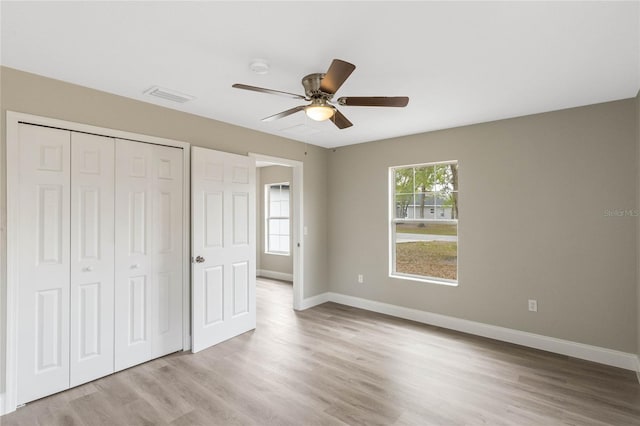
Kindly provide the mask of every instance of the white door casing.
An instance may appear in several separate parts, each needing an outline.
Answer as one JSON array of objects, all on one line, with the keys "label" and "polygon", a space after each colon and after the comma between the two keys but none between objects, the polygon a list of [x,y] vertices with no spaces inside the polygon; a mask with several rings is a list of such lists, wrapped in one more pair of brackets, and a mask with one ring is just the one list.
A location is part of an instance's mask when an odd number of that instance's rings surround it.
[{"label": "white door casing", "polygon": [[182,153],[181,149],[116,139],[116,166],[115,307],[115,371],[120,370],[181,349],[182,345],[182,195]]},{"label": "white door casing", "polygon": [[191,179],[192,223],[192,351],[196,352],[253,329],[256,325],[255,284],[256,231],[255,226],[255,162],[253,158],[201,148],[192,147]]},{"label": "white door casing", "polygon": [[303,190],[304,186],[303,181],[303,169],[304,163],[300,161],[254,153],[249,153],[249,156],[253,158],[258,162],[265,162],[273,165],[277,165],[292,168],[293,181],[291,186],[292,196],[292,229],[293,283],[293,309],[300,310],[306,309],[310,305],[305,305],[304,298],[304,244],[303,240],[306,234],[304,223],[303,198],[304,194]]},{"label": "white door casing", "polygon": [[114,169],[115,142],[114,138],[71,132],[71,229],[70,294],[70,387],[76,386],[114,372],[113,356],[114,320]]},{"label": "white door casing", "polygon": [[19,331],[17,335],[17,370],[18,374],[17,403],[20,404],[69,388],[69,281],[70,240],[69,223],[70,193],[70,132],[61,130],[23,124],[19,124],[19,199],[20,213],[17,224],[20,234],[18,253],[18,281],[17,290]]}]

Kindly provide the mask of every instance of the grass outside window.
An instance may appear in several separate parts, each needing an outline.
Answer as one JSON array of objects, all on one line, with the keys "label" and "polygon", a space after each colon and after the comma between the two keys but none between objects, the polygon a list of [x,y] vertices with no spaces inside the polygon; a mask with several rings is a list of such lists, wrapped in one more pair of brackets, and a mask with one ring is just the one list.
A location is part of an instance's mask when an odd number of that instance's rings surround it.
[{"label": "grass outside window", "polygon": [[391,189],[390,199],[391,205],[390,241],[392,261],[390,267],[392,276],[403,277],[452,285],[457,284],[458,274],[458,166],[457,162],[448,162],[390,168]]}]

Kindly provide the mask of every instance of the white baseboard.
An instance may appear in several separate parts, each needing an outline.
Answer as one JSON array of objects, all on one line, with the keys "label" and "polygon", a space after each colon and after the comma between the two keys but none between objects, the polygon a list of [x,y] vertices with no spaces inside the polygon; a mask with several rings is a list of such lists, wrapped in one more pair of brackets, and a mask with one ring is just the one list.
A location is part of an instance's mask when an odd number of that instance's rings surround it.
[{"label": "white baseboard", "polygon": [[640,353],[636,358],[636,373],[639,384],[640,382]]},{"label": "white baseboard", "polygon": [[304,310],[330,301],[329,298],[330,293],[326,292],[318,295],[303,299],[300,310]]},{"label": "white baseboard", "polygon": [[635,354],[628,353],[541,335],[438,314],[336,293],[328,292],[304,300],[305,309],[329,301],[384,314],[480,336],[573,357],[629,370],[636,371],[640,380],[640,358]]},{"label": "white baseboard", "polygon": [[257,276],[274,279],[293,282],[293,274],[284,273],[280,272],[261,269],[258,269],[256,272]]},{"label": "white baseboard", "polygon": [[5,397],[5,394],[3,393],[1,394],[0,395],[0,416],[7,414],[8,414],[8,411],[6,409],[4,401]]}]

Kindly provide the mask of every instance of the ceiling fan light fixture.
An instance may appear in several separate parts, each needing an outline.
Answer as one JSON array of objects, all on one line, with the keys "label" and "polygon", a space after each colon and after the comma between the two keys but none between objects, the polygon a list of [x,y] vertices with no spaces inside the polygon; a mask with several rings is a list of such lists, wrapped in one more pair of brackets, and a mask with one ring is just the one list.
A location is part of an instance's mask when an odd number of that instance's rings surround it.
[{"label": "ceiling fan light fixture", "polygon": [[[268,122],[286,117],[304,110],[307,117],[315,121],[325,121],[330,119],[338,129],[345,129],[354,125],[334,105],[333,96],[355,69],[355,65],[338,59],[334,59],[326,73],[314,73],[304,76],[301,83],[305,90],[305,96],[302,95],[238,83],[231,85],[234,88],[278,95],[311,102],[310,104],[297,106],[262,119],[263,122]],[[406,107],[410,98],[404,97],[366,96],[368,97],[340,97],[336,104],[344,106],[385,107]]]},{"label": "ceiling fan light fixture", "polygon": [[335,112],[332,107],[325,104],[313,104],[305,107],[305,112],[308,117],[313,120],[318,121],[324,121],[331,118]]}]

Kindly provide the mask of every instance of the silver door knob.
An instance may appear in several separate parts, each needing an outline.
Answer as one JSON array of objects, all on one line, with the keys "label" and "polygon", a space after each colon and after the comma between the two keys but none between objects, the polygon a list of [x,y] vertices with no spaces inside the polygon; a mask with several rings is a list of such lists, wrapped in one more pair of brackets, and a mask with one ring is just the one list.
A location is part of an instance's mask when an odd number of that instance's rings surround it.
[{"label": "silver door knob", "polygon": [[205,258],[202,257],[202,256],[198,256],[195,258],[195,262],[197,263],[201,263],[205,262]]}]

